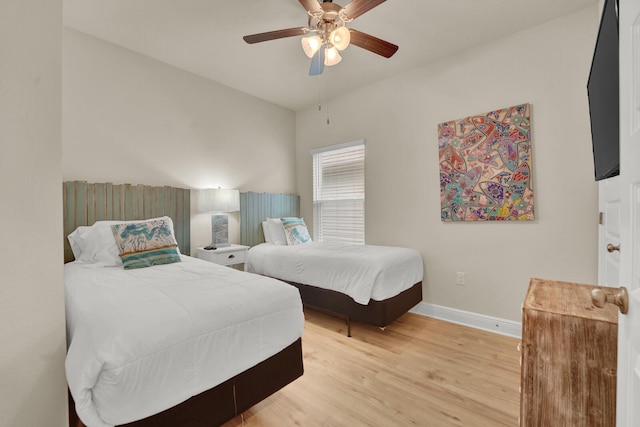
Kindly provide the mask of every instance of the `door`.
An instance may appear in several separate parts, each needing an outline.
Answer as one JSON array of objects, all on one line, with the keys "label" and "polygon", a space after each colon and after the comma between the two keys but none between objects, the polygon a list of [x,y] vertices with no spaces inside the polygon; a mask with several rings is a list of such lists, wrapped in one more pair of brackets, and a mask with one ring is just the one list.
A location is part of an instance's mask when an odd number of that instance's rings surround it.
[{"label": "door", "polygon": [[626,315],[619,314],[618,335],[617,412],[616,426],[621,427],[634,427],[640,425],[640,350],[640,0],[619,0],[620,69],[620,155],[621,163],[619,180],[620,188],[620,235],[621,239],[620,260],[620,286],[626,286],[629,292],[629,309]]},{"label": "door", "polygon": [[600,216],[598,256],[598,285],[602,286],[617,287],[621,286],[619,279],[620,257],[619,246],[621,240],[620,225],[621,194],[620,187],[619,176],[599,181],[599,208]]}]

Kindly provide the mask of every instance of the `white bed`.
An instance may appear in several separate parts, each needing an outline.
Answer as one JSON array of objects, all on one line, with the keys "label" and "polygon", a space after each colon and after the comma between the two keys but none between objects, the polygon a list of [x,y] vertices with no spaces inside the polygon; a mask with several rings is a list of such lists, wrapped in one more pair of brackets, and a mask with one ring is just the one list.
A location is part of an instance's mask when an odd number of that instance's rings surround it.
[{"label": "white bed", "polygon": [[93,427],[124,424],[155,414],[217,385],[283,350],[302,336],[304,322],[299,291],[283,282],[217,265],[181,255],[182,262],[130,270],[115,266],[76,262],[65,263],[65,279],[68,349],[66,368],[69,389],[75,403],[76,412],[85,425]]},{"label": "white bed", "polygon": [[305,306],[325,311],[344,318],[347,322],[347,335],[351,337],[351,319],[381,327],[385,327],[412,308],[422,300],[423,259],[419,252],[409,248],[308,241],[302,244],[284,245],[269,243],[258,244],[249,250],[245,264],[245,270],[288,282],[298,288]]},{"label": "white bed", "polygon": [[371,300],[380,301],[388,299],[408,289],[423,279],[423,263],[421,253],[410,248],[311,241],[303,244],[291,245],[280,245],[265,243],[253,247],[249,250],[245,264],[246,271],[297,283],[329,289],[348,295],[357,303],[365,305]]}]

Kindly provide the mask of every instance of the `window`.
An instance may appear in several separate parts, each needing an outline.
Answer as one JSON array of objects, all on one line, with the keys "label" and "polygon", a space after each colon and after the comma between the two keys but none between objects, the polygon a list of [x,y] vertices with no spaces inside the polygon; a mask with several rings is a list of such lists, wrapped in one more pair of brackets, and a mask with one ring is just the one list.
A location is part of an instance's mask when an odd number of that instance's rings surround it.
[{"label": "window", "polygon": [[312,151],[313,159],[313,199],[314,215],[313,228],[315,241],[332,241],[364,244],[364,208],[365,196],[364,173],[365,147],[364,139],[353,142],[326,147]]}]

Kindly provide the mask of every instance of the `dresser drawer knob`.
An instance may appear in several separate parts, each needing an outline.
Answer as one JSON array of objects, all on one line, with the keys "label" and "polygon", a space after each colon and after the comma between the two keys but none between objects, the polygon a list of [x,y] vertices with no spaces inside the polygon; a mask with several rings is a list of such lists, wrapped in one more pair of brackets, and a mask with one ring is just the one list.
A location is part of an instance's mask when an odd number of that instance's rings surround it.
[{"label": "dresser drawer knob", "polygon": [[228,256],[228,259],[232,259],[236,257],[234,256],[236,255],[232,254]]}]

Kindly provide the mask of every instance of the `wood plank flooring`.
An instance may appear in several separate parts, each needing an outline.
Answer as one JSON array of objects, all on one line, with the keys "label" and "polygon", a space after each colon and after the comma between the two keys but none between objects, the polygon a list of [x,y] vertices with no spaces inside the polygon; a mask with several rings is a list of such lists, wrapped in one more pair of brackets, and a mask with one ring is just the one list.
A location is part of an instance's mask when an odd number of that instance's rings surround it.
[{"label": "wood plank flooring", "polygon": [[315,311],[305,309],[306,322],[303,339],[304,375],[264,401],[227,423],[223,427],[344,426],[412,426],[441,427],[452,426],[493,427],[518,425],[520,368],[517,347],[519,340],[409,313],[404,315],[384,330],[357,322],[352,323],[352,338],[346,337],[346,326],[343,320]]}]

